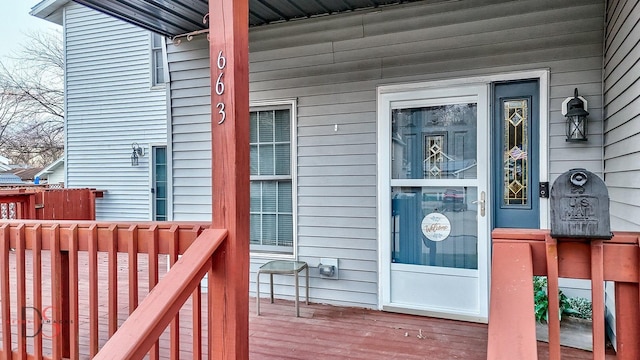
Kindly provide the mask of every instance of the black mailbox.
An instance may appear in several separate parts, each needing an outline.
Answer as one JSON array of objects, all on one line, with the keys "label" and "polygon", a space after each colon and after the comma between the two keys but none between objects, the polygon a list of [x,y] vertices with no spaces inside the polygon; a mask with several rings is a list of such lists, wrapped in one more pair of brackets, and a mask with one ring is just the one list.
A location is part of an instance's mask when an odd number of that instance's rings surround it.
[{"label": "black mailbox", "polygon": [[596,175],[584,169],[573,169],[564,173],[554,182],[550,194],[551,216],[551,236],[556,238],[611,239],[609,205],[608,191],[603,181]]}]

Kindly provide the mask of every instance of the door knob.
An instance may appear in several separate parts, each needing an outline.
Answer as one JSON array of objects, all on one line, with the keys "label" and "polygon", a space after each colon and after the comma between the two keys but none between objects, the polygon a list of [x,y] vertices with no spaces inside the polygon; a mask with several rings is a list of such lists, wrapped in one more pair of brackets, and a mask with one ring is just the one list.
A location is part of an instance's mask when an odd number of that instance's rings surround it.
[{"label": "door knob", "polygon": [[486,202],[485,197],[486,195],[484,191],[483,190],[480,194],[480,200],[474,201],[471,202],[474,204],[479,204],[480,206],[480,214],[483,218],[484,217],[486,212],[485,209],[485,204]]}]

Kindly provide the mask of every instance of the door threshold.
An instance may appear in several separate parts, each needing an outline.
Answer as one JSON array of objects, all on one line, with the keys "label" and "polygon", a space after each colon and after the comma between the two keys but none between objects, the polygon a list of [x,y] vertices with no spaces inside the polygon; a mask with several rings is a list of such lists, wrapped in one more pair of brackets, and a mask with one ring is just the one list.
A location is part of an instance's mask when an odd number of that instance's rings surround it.
[{"label": "door threshold", "polygon": [[451,320],[463,321],[470,322],[488,324],[488,317],[483,317],[478,315],[459,313],[444,312],[440,311],[419,309],[409,308],[397,306],[389,305],[383,305],[381,311],[407,314],[421,316],[439,318]]}]

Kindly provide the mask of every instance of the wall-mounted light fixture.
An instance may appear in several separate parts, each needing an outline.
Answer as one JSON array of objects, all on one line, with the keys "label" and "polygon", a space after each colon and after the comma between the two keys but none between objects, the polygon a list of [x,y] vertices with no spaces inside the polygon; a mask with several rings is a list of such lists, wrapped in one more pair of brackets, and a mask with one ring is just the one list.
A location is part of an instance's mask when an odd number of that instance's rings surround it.
[{"label": "wall-mounted light fixture", "polygon": [[144,149],[138,145],[135,141],[132,145],[131,166],[138,166],[139,164],[139,157],[143,157],[144,155]]},{"label": "wall-mounted light fixture", "polygon": [[587,111],[587,100],[578,95],[578,90],[575,88],[573,97],[566,98],[562,105],[562,113],[566,118],[566,141],[574,142],[587,140],[587,117],[589,114]]}]

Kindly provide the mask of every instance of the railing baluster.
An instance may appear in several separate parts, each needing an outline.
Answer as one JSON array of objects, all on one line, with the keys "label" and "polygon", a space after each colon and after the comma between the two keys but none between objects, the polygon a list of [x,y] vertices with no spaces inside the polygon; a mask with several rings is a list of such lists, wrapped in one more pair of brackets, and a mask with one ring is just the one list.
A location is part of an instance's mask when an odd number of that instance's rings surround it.
[{"label": "railing baluster", "polygon": [[98,253],[98,236],[96,224],[92,224],[89,228],[88,248],[89,266],[89,325],[89,344],[90,356],[92,357],[96,355],[98,351],[99,337],[98,312],[98,261],[97,257]]},{"label": "railing baluster", "polygon": [[11,314],[10,287],[9,264],[10,242],[10,228],[8,224],[5,224],[0,227],[0,237],[3,240],[0,249],[1,254],[0,259],[0,263],[2,274],[0,286],[0,295],[2,307],[2,330],[3,352],[8,359],[8,356],[12,351],[11,320]]},{"label": "railing baluster", "polygon": [[34,339],[34,358],[39,359],[43,357],[42,338],[42,328],[44,325],[42,316],[42,312],[44,311],[42,304],[42,252],[42,227],[40,224],[36,224],[33,229],[33,241],[32,245],[33,261],[33,305],[37,312],[34,311],[34,326],[37,326],[40,331],[36,329]]},{"label": "railing baluster", "polygon": [[129,240],[128,252],[129,270],[129,315],[133,312],[138,305],[138,263],[137,258],[138,250],[138,236],[137,225],[133,225],[128,228]]},{"label": "railing baluster", "polygon": [[[159,276],[158,269],[158,240],[159,234],[157,225],[152,225],[149,230],[151,234],[150,241],[148,245],[148,262],[149,278],[148,276],[149,284],[149,293],[157,285]],[[152,347],[150,353],[150,359],[157,360],[159,359],[159,339]]]},{"label": "railing baluster", "polygon": [[605,322],[604,318],[605,314],[604,295],[604,263],[603,240],[591,241],[591,271],[592,303],[592,324],[593,360],[605,360]]},{"label": "railing baluster", "polygon": [[109,301],[108,310],[109,328],[108,333],[110,338],[117,331],[118,325],[118,289],[117,266],[118,262],[117,259],[118,234],[116,225],[111,225],[109,228],[108,261],[108,277]]},{"label": "railing baluster", "polygon": [[545,238],[547,271],[548,273],[547,279],[548,311],[548,323],[549,345],[549,360],[560,360],[561,353],[560,344],[559,295],[558,279],[559,275],[558,258],[558,247],[556,239],[547,234]]},{"label": "railing baluster", "polygon": [[16,261],[17,283],[17,305],[18,331],[17,335],[18,339],[18,359],[26,359],[27,352],[26,343],[27,336],[26,335],[27,325],[26,314],[27,310],[26,299],[26,263],[25,248],[26,250],[24,224],[20,224],[17,229],[16,250]]},{"label": "railing baluster", "polygon": [[64,298],[68,298],[68,288],[65,284],[67,283],[67,279],[63,277],[63,272],[68,273],[68,267],[66,272],[63,259],[63,255],[60,248],[60,226],[56,224],[51,228],[50,237],[51,271],[52,277],[51,294],[53,309],[52,337],[53,353],[53,359],[57,360],[62,358],[63,354],[68,357],[68,346],[66,346],[68,337],[63,344],[64,335],[68,336],[68,325],[64,321],[69,319],[65,315],[66,311],[63,311],[63,308],[66,304]]},{"label": "railing baluster", "polygon": [[[180,357],[180,351],[179,312],[178,312],[175,317],[171,324],[170,333],[170,340],[171,344],[170,349],[170,360],[178,360]],[[176,262],[177,262],[179,254],[179,227],[176,225],[172,225],[170,229],[171,236],[171,240],[169,244],[169,255],[170,267],[173,267]]]},{"label": "railing baluster", "polygon": [[202,360],[202,335],[201,306],[202,308],[201,299],[201,286],[199,283],[192,295],[192,335],[193,339],[192,350],[192,358],[195,360]]},{"label": "railing baluster", "polygon": [[[217,266],[215,262],[225,257],[221,256],[217,256],[217,254],[213,254],[212,259],[211,266],[207,274],[207,313],[208,335],[208,340],[207,344],[208,348],[209,359],[213,359],[213,350],[216,333],[216,328],[213,321],[216,321],[216,317],[214,304],[216,304],[215,283],[214,279],[215,279],[214,267]],[[221,334],[216,334],[219,336]]]},{"label": "railing baluster", "polygon": [[77,224],[73,224],[70,228],[69,247],[69,287],[70,291],[69,295],[70,305],[70,324],[71,357],[73,359],[79,359],[79,292],[78,269],[78,228]]}]

